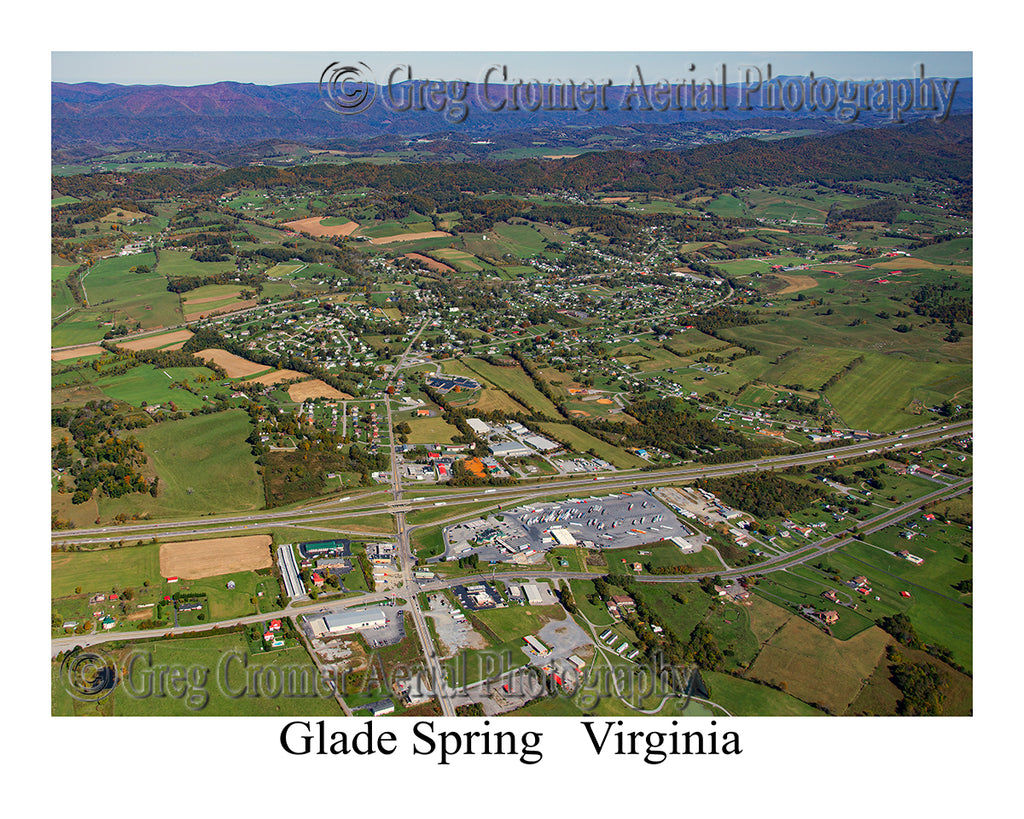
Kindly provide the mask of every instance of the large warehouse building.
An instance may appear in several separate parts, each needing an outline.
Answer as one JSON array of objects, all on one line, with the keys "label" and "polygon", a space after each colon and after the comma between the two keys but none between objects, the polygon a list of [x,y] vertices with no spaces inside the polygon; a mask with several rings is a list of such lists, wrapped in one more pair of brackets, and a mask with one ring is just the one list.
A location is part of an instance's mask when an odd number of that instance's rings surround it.
[{"label": "large warehouse building", "polygon": [[495,457],[526,457],[535,454],[533,450],[521,443],[509,441],[490,445],[490,450]]},{"label": "large warehouse building", "polygon": [[346,610],[322,616],[310,616],[306,618],[310,631],[314,637],[319,637],[344,634],[384,625],[388,621],[383,611],[379,606],[374,608]]}]

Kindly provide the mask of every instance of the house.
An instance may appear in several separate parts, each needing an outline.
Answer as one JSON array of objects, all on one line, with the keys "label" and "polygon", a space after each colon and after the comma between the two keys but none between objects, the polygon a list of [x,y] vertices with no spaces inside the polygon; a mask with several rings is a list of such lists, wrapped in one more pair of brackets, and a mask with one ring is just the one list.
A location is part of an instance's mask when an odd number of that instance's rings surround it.
[{"label": "house", "polygon": [[614,595],[611,598],[611,602],[618,608],[635,608],[635,602],[630,596]]},{"label": "house", "polygon": [[823,611],[818,614],[820,620],[827,625],[831,626],[838,622],[839,616],[838,612],[832,610],[827,611]]},{"label": "house", "polygon": [[313,572],[311,575],[311,580],[314,586],[318,588],[322,587],[325,582],[325,578],[317,572]]}]

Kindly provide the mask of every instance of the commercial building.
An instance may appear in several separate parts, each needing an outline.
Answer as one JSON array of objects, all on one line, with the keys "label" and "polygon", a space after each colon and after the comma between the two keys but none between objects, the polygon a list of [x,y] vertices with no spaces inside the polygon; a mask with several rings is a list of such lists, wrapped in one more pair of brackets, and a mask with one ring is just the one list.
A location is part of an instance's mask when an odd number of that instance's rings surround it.
[{"label": "commercial building", "polygon": [[509,441],[490,445],[489,447],[492,454],[496,457],[527,457],[535,453],[533,450],[521,443]]},{"label": "commercial building", "polygon": [[467,424],[473,432],[479,435],[487,435],[491,430],[490,425],[478,418],[469,418],[465,420]]},{"label": "commercial building", "polygon": [[555,539],[559,546],[575,546],[577,542],[571,533],[565,527],[553,527],[550,531],[551,536]]},{"label": "commercial building", "polygon": [[561,445],[543,436],[537,435],[530,435],[523,439],[525,443],[543,452],[546,452],[558,449]]},{"label": "commercial building", "polygon": [[385,625],[388,620],[380,607],[373,608],[347,610],[321,616],[310,616],[306,618],[309,629],[314,637],[319,637],[344,634]]},{"label": "commercial building", "polygon": [[540,605],[542,600],[539,588],[536,584],[527,584],[523,586],[523,591],[526,597],[528,604],[533,605]]}]

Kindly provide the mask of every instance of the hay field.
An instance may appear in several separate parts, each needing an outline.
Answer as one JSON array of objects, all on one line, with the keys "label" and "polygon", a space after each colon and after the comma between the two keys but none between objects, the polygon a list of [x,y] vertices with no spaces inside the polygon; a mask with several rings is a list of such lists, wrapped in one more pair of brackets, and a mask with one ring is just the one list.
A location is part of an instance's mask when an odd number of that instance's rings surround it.
[{"label": "hay field", "polygon": [[208,348],[193,354],[195,358],[202,360],[209,360],[222,367],[230,378],[254,375],[267,370],[267,366],[255,363],[235,355],[225,350],[214,348]]},{"label": "hay field", "polygon": [[424,231],[426,232],[406,233],[376,238],[369,238],[369,242],[373,244],[386,244],[398,242],[408,242],[423,239],[431,238],[450,237],[451,234],[443,231]]},{"label": "hay field", "polygon": [[799,276],[787,275],[776,273],[776,277],[786,282],[786,287],[777,292],[780,295],[797,292],[815,287],[819,283],[815,279],[809,276]]},{"label": "hay field", "polygon": [[61,361],[69,359],[101,354],[107,352],[105,349],[97,345],[90,345],[92,346],[80,347],[71,349],[55,351],[51,352],[51,361]]},{"label": "hay field", "polygon": [[267,385],[279,383],[283,381],[295,379],[306,378],[307,374],[292,370],[286,369],[280,369],[262,375],[247,379],[247,382],[261,383]]},{"label": "hay field", "polygon": [[858,695],[863,684],[882,658],[889,636],[879,628],[873,627],[843,642],[827,635],[806,620],[795,617],[785,623],[763,648],[745,676],[785,687],[787,692],[807,702],[823,704],[834,713],[843,713]]},{"label": "hay field", "polygon": [[434,270],[441,272],[446,272],[453,273],[457,271],[447,265],[418,253],[406,253],[405,257],[422,263]]},{"label": "hay field", "polygon": [[270,546],[272,538],[268,535],[252,535],[250,536],[219,538],[203,540],[166,543],[161,545],[159,554],[160,572],[163,577],[179,577],[185,579],[196,579],[237,572],[268,568],[272,565]]},{"label": "hay field", "polygon": [[322,225],[321,220],[325,217],[311,217],[282,223],[282,227],[307,233],[313,236],[347,236],[351,234],[360,226],[352,220],[341,225],[329,226]]},{"label": "hay field", "polygon": [[310,398],[324,397],[338,399],[350,399],[354,396],[339,391],[319,379],[315,379],[290,386],[288,392],[290,399],[298,403]]},{"label": "hay field", "polygon": [[176,342],[184,342],[191,338],[193,334],[190,330],[184,329],[169,333],[147,336],[147,337],[124,342],[119,342],[117,346],[124,349],[131,350],[142,350],[153,349]]},{"label": "hay field", "polygon": [[241,301],[233,301],[229,304],[222,307],[188,313],[184,315],[185,321],[193,321],[203,317],[224,314],[254,307],[258,304],[257,300],[252,299]]}]

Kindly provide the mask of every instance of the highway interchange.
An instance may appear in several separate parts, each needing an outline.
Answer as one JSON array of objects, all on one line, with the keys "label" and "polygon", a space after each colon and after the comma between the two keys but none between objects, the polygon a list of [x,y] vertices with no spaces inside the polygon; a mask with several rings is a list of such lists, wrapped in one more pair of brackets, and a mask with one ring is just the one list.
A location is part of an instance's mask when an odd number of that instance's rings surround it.
[{"label": "highway interchange", "polygon": [[[389,436],[391,453],[390,487],[359,495],[319,501],[284,510],[206,516],[184,520],[156,522],[140,521],[117,526],[50,532],[53,548],[159,538],[232,533],[278,525],[318,527],[328,521],[331,532],[343,533],[346,517],[393,516],[401,573],[399,587],[409,599],[403,609],[417,634],[427,666],[426,671],[445,717],[456,714],[436,650],[416,598],[417,593],[438,591],[474,579],[466,575],[417,583],[412,576],[416,560],[409,536],[418,527],[407,523],[406,514],[417,510],[487,500],[496,506],[560,494],[626,491],[705,478],[787,468],[798,465],[811,466],[886,450],[934,443],[971,433],[973,423],[967,422],[928,425],[887,436],[831,448],[721,465],[692,465],[647,471],[621,471],[613,475],[545,478],[501,488],[451,487],[431,491],[428,497],[405,498],[393,433]],[[640,576],[637,580],[660,583],[695,582],[709,575],[728,577],[781,571],[846,545],[854,538],[850,531],[832,534],[749,567],[683,575]],[[855,525],[860,534],[870,534],[915,514],[923,503],[971,491],[972,479],[963,479]],[[311,608],[290,602],[281,610],[222,621],[165,629],[160,634],[170,636],[262,622],[274,617],[298,617]],[[51,642],[51,655],[79,646],[86,647],[113,641],[153,639],[154,630],[86,634],[54,638]],[[515,576],[550,581],[592,578],[606,573],[560,572],[544,568],[523,566]],[[394,594],[389,590],[317,605],[332,611],[383,602]],[[409,354],[427,322],[422,323],[390,375],[393,381],[407,364]],[[483,511],[477,507],[472,513],[453,511],[453,517],[421,525],[433,526]],[[392,398],[384,397],[389,429],[393,431]],[[490,571],[476,577],[491,577]]]}]

